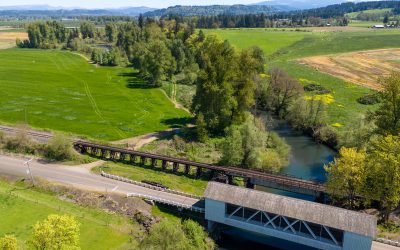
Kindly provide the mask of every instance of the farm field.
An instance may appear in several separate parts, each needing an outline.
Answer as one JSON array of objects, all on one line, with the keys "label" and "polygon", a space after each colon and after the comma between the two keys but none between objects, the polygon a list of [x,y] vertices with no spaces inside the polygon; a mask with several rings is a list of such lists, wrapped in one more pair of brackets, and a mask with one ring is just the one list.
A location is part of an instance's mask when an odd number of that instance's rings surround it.
[{"label": "farm field", "polygon": [[394,69],[400,69],[400,63],[396,61],[400,60],[400,49],[384,49],[382,50],[373,50],[332,55],[308,57],[298,60],[298,62],[312,67],[320,71],[359,85],[376,90],[382,90],[382,86],[379,82],[379,78],[390,74]]},{"label": "farm field", "polygon": [[17,38],[21,39],[21,40],[25,39],[29,38],[28,37],[27,33],[20,30],[12,29],[0,29],[0,49],[5,49],[15,47],[15,42]]},{"label": "farm field", "polygon": [[64,51],[21,49],[0,50],[0,87],[3,91],[0,97],[0,122],[13,124],[25,122],[33,127],[68,132],[99,140],[116,140],[162,130],[181,125],[187,121],[189,114],[182,110],[175,108],[173,104],[160,89],[149,87],[146,82],[136,76],[132,68],[106,67],[97,67],[88,63],[82,56]]},{"label": "farm field", "polygon": [[81,207],[77,205],[59,200],[57,197],[51,195],[17,186],[0,181],[0,213],[1,217],[0,230],[0,235],[11,234],[16,236],[22,249],[29,249],[27,242],[32,232],[33,225],[38,221],[44,220],[49,214],[66,214],[74,216],[80,224],[80,244],[82,249],[125,249],[129,241],[129,232],[135,228],[128,220],[120,216],[110,214],[99,210]]},{"label": "farm field", "polygon": [[[341,79],[319,71],[312,67],[300,64],[296,61],[305,57],[321,55],[328,55],[360,51],[393,48],[399,48],[400,44],[397,39],[400,35],[400,30],[376,30],[363,28],[363,31],[343,32],[290,32],[280,31],[276,33],[272,31],[267,33],[262,29],[254,29],[249,31],[244,29],[239,32],[229,32],[226,30],[213,30],[208,32],[216,33],[224,39],[228,39],[233,44],[240,48],[256,45],[264,49],[268,59],[267,64],[267,68],[279,67],[285,70],[293,77],[297,79],[304,85],[312,83],[320,84],[331,91],[331,101],[327,103],[328,123],[335,126],[338,132],[342,133],[346,131],[346,127],[351,125],[356,117],[368,110],[374,110],[378,105],[369,106],[358,104],[357,99],[362,96],[373,92],[373,90],[353,84],[347,80]],[[257,39],[252,40],[244,45],[238,43],[242,41],[258,32]],[[281,40],[286,41],[287,46],[278,44]],[[296,37],[292,33],[301,34]],[[275,41],[269,44],[268,40]]]}]

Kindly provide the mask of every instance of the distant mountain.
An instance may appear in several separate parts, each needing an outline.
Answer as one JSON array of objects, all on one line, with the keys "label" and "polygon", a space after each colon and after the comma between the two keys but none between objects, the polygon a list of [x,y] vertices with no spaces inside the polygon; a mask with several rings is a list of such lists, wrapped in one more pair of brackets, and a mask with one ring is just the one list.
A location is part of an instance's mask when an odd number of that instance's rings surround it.
[{"label": "distant mountain", "polygon": [[[287,6],[287,7],[296,9],[301,10],[312,9],[316,8],[325,7],[331,5],[339,4],[348,2],[352,2],[357,3],[365,1],[363,0],[268,0],[270,1],[266,1],[255,3],[254,4],[254,5],[258,5],[277,6]],[[366,0],[369,1],[375,1],[373,0]],[[381,1],[379,0],[374,0],[377,1]]]},{"label": "distant mountain", "polygon": [[260,6],[256,5],[221,5],[199,6],[184,6],[178,5],[176,6],[170,7],[163,9],[159,9],[154,11],[148,12],[143,15],[148,16],[158,16],[158,17],[171,15],[194,16],[213,16],[223,14],[232,15],[255,14],[260,14],[262,13],[267,14],[281,11],[286,10],[278,6],[270,6],[264,5]]},{"label": "distant mountain", "polygon": [[36,16],[40,17],[47,16],[59,17],[72,16],[93,15],[94,16],[103,16],[107,15],[112,16],[139,16],[139,15],[147,12],[157,10],[153,8],[143,7],[129,7],[114,9],[78,9],[59,7],[55,7],[44,5],[35,5],[31,6],[25,5],[27,6],[12,6],[0,7],[0,16]]}]

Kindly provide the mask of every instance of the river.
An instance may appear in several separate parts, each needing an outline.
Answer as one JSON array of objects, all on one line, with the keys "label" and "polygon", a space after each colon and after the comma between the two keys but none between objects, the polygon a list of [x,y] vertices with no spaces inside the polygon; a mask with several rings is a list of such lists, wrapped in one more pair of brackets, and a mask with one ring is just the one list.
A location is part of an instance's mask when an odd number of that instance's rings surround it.
[{"label": "river", "polygon": [[[283,168],[280,172],[307,180],[313,180],[322,182],[326,182],[326,173],[324,169],[324,165],[330,162],[334,159],[336,152],[330,148],[324,145],[316,143],[312,138],[292,129],[285,121],[274,120],[271,130],[275,132],[289,144],[291,148],[288,166]],[[269,245],[256,243],[251,239],[258,238],[251,234],[242,232],[237,230],[230,230],[223,234],[218,244],[221,250],[252,249],[268,249],[272,250],[279,249],[294,249],[305,250],[311,249],[306,247],[297,245],[295,246],[288,242],[284,242],[271,237],[265,237],[261,240]],[[304,195],[301,195],[283,191],[257,186],[256,189],[283,195],[306,200],[312,200],[315,198]],[[251,238],[248,240],[244,239],[246,238]]]}]

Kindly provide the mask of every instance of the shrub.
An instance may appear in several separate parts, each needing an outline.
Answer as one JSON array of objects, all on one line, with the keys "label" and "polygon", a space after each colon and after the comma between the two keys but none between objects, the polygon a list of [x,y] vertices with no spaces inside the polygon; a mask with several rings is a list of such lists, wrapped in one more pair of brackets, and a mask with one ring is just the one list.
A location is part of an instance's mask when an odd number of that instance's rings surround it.
[{"label": "shrub", "polygon": [[332,127],[327,125],[324,125],[317,128],[314,133],[314,136],[318,141],[326,144],[333,147],[336,147],[339,143],[338,135]]},{"label": "shrub", "polygon": [[17,127],[17,131],[15,135],[11,137],[4,138],[4,143],[5,143],[4,147],[8,150],[13,152],[20,153],[34,154],[35,152],[35,148],[27,133],[28,127],[24,125],[20,125]]},{"label": "shrub", "polygon": [[379,94],[377,93],[373,93],[375,94],[367,94],[357,99],[357,102],[364,105],[372,105],[377,104],[381,102],[381,98]]},{"label": "shrub", "polygon": [[17,250],[18,248],[17,239],[12,235],[5,235],[4,237],[0,238],[0,250]]},{"label": "shrub", "polygon": [[56,135],[50,140],[49,140],[48,144],[44,153],[44,156],[49,159],[52,159],[60,161],[65,160],[72,160],[74,157],[74,153],[71,142],[68,139],[68,138],[62,135]]},{"label": "shrub", "polygon": [[309,92],[313,92],[315,91],[319,94],[327,94],[331,93],[331,90],[327,89],[321,85],[312,83],[312,84],[305,85],[303,88],[305,89],[303,90]]}]

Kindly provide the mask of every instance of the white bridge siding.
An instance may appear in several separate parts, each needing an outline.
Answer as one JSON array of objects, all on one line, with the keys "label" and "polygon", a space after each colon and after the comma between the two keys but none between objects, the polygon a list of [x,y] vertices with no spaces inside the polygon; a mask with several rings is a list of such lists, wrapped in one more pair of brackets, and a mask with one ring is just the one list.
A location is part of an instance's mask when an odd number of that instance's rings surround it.
[{"label": "white bridge siding", "polygon": [[371,249],[372,243],[376,230],[376,219],[372,216],[321,204],[284,197],[259,191],[210,182],[205,193],[205,218],[208,222],[209,230],[213,230],[215,224],[221,224],[264,235],[307,246],[314,248],[326,250],[367,250]]}]

